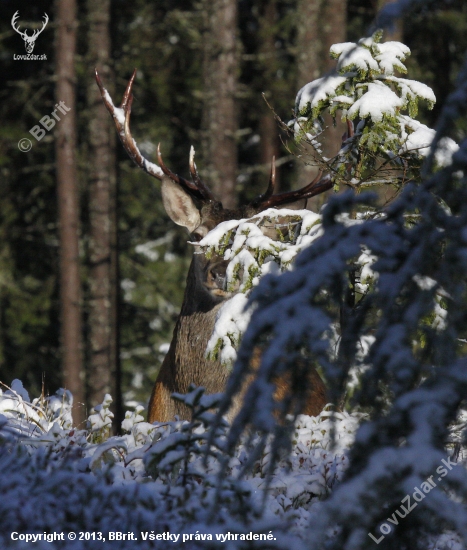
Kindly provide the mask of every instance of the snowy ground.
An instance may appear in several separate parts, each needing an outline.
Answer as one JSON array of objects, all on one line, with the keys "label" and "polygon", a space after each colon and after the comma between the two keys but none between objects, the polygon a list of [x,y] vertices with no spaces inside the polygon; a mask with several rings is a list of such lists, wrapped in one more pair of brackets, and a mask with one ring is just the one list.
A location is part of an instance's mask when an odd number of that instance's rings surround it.
[{"label": "snowy ground", "polygon": [[[241,444],[227,463],[223,463],[222,432],[217,435],[216,448],[205,462],[205,427],[184,422],[150,425],[143,420],[141,408],[127,414],[122,426],[124,436],[107,437],[111,414],[109,397],[89,418],[87,430],[74,429],[70,413],[71,395],[63,390],[49,398],[31,400],[20,382],[15,380],[10,388],[0,394],[0,492],[0,544],[2,548],[27,548],[32,542],[10,539],[25,534],[64,533],[64,540],[55,540],[53,548],[153,548],[166,543],[151,539],[155,535],[178,537],[170,539],[174,547],[289,548],[293,541],[297,548],[305,547],[310,527],[321,502],[341,479],[348,464],[346,455],[363,415],[324,411],[317,417],[301,416],[297,419],[291,454],[277,465],[266,489],[266,473],[269,462],[268,451],[259,457],[252,470],[239,480],[239,476],[249,451]],[[463,548],[453,535],[444,535],[437,538],[429,548],[459,550]],[[139,542],[109,540],[110,532],[133,533]],[[107,540],[68,540],[68,532],[85,533]],[[248,542],[248,533],[263,534],[264,541]],[[37,540],[35,548],[51,548],[51,542]]]}]

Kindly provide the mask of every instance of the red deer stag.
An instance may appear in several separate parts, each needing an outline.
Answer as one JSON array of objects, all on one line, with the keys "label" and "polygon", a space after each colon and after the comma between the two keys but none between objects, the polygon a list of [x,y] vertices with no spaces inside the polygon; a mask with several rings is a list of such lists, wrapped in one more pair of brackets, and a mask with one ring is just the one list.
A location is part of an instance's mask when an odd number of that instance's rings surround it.
[{"label": "red deer stag", "polygon": [[[172,341],[159,373],[149,402],[148,421],[170,421],[177,415],[182,419],[189,419],[188,407],[170,398],[173,392],[186,393],[191,383],[204,387],[207,393],[216,393],[224,391],[229,372],[220,362],[207,359],[205,353],[208,341],[213,331],[216,315],[222,303],[233,295],[225,290],[226,261],[221,257],[207,259],[203,254],[195,254],[188,273],[183,305],[173,333]],[[132,88],[136,73],[136,69],[127,86],[120,108],[116,107],[96,72],[96,79],[106,106],[113,118],[121,141],[126,151],[136,164],[150,175],[162,181],[162,196],[164,206],[169,216],[176,224],[186,227],[193,241],[198,241],[220,223],[227,220],[248,218],[266,209],[312,197],[330,188],[332,184],[329,178],[320,179],[321,174],[307,186],[297,191],[274,194],[274,162],[267,191],[248,204],[233,210],[225,209],[200,179],[194,163],[193,154],[190,155],[191,182],[175,174],[165,166],[158,147],[158,166],[144,158],[130,132],[130,116],[133,97]],[[310,393],[303,413],[311,415],[319,414],[326,403],[325,386],[315,369],[310,367],[309,381]],[[286,380],[278,380],[276,399],[288,392]],[[233,417],[240,404],[240,397],[228,416]]]}]

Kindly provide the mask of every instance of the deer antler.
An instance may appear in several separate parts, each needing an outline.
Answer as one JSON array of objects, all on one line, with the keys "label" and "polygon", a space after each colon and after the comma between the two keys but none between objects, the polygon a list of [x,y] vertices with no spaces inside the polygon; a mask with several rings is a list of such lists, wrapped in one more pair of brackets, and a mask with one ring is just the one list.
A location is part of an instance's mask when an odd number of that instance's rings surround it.
[{"label": "deer antler", "polygon": [[42,24],[42,28],[39,30],[35,30],[33,33],[32,38],[35,39],[43,31],[47,24],[49,20],[48,14],[44,13],[44,17],[45,19]]},{"label": "deer antler", "polygon": [[145,159],[139,150],[136,143],[131,134],[130,127],[130,123],[131,107],[133,99],[132,88],[134,80],[136,76],[136,68],[134,71],[128,83],[119,108],[115,106],[109,94],[103,85],[96,68],[95,72],[96,80],[102,96],[103,101],[109,112],[112,116],[119,136],[123,146],[130,157],[137,165],[150,175],[161,180],[164,174],[161,168]]},{"label": "deer antler", "polygon": [[210,200],[216,200],[206,185],[202,181],[199,176],[196,165],[194,160],[195,152],[193,145],[190,150],[190,157],[189,161],[190,171],[192,178],[194,182],[200,190],[202,189],[204,193],[209,196]]},{"label": "deer antler", "polygon": [[23,39],[28,36],[26,32],[23,32],[19,30],[19,26],[16,26],[16,23],[19,18],[19,10],[17,10],[14,14],[11,21],[11,24],[13,28],[16,32],[20,34]]},{"label": "deer antler", "polygon": [[280,205],[297,201],[301,199],[307,199],[322,193],[332,188],[333,184],[330,175],[322,176],[322,171],[320,171],[314,180],[304,187],[298,190],[281,193],[274,196],[275,178],[275,156],[272,161],[271,173],[268,188],[265,193],[259,196],[250,203],[251,206],[264,210],[271,207],[277,207]]},{"label": "deer antler", "polygon": [[[195,198],[202,201],[210,201],[215,200],[208,188],[202,183],[195,169],[194,182],[191,182],[172,172],[163,162],[160,150],[160,143],[158,147],[158,154],[159,166],[147,160],[141,153],[134,139],[131,134],[130,127],[131,108],[133,99],[132,89],[136,74],[136,68],[134,71],[126,87],[121,104],[119,108],[115,106],[108,92],[103,85],[96,68],[95,72],[96,80],[100,90],[104,104],[113,118],[121,141],[126,151],[132,160],[142,169],[150,175],[160,180],[166,175],[173,181],[185,189],[191,195]],[[193,175],[192,164],[190,161],[190,170]]]},{"label": "deer antler", "polygon": [[[193,197],[202,201],[212,201],[216,200],[209,189],[200,179],[194,160],[194,148],[190,152],[190,171],[193,179],[193,183],[172,172],[165,164],[162,158],[159,144],[157,151],[159,166],[149,161],[143,156],[131,134],[130,125],[131,108],[133,99],[132,88],[137,73],[135,69],[126,87],[120,107],[115,106],[109,94],[103,85],[97,70],[95,72],[96,79],[105,105],[113,118],[121,141],[131,159],[148,174],[160,180],[166,175],[173,181],[182,187]],[[322,178],[322,172],[308,185],[299,190],[282,193],[274,195],[275,179],[275,161],[273,157],[270,180],[267,191],[255,199],[249,205],[262,210],[303,199],[311,198],[331,188],[333,184],[329,175]]]},{"label": "deer antler", "polygon": [[[171,180],[185,188],[191,195],[200,200],[214,201],[215,198],[206,186],[200,180],[195,167],[195,181],[191,182],[177,175],[167,168],[163,161],[160,149],[160,143],[157,150],[159,163],[162,170]],[[194,154],[190,152],[190,161],[191,161]],[[193,175],[192,167],[192,163],[190,162],[190,170]]]},{"label": "deer antler", "polygon": [[19,10],[17,10],[12,17],[11,24],[13,28],[16,32],[20,34],[23,39],[27,38],[31,39],[35,39],[42,32],[46,26],[49,20],[48,14],[44,13],[44,20],[42,23],[42,29],[33,31],[33,33],[31,37],[28,36],[27,31],[20,31],[18,26],[16,26],[17,21],[19,18]]}]

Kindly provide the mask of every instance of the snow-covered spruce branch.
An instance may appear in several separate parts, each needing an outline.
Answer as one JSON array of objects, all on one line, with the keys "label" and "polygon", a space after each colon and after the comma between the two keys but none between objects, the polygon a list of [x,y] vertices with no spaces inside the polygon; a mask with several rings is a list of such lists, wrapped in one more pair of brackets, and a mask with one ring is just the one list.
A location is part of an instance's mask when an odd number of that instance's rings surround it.
[{"label": "snow-covered spruce branch", "polygon": [[[270,453],[275,457],[288,438],[284,434],[285,424],[277,424],[277,415],[282,410],[270,400],[270,382],[286,371],[299,392],[301,373],[295,369],[294,353],[305,348],[311,359],[322,367],[336,399],[342,397],[351,368],[358,362],[359,340],[370,332],[374,339],[365,360],[366,366],[353,401],[372,411],[372,419],[361,427],[351,454],[351,465],[344,482],[324,506],[322,512],[312,524],[314,548],[320,548],[332,527],[338,525],[337,534],[327,541],[327,548],[365,549],[371,542],[367,533],[385,534],[378,527],[400,504],[401,498],[434,474],[442,458],[447,459],[444,447],[449,438],[449,424],[455,421],[467,390],[465,350],[460,344],[465,340],[467,309],[467,264],[465,228],[467,224],[467,144],[465,140],[459,148],[451,146],[448,164],[442,168],[433,163],[432,170],[422,182],[409,184],[381,217],[351,224],[343,223],[345,213],[351,214],[361,204],[369,208],[369,198],[348,193],[331,199],[322,213],[322,235],[298,256],[291,272],[266,276],[252,293],[250,302],[254,310],[240,348],[221,413],[249,373],[249,357],[259,342],[263,345],[262,363],[248,391],[243,406],[230,431],[227,448],[233,449],[246,425],[274,435]],[[467,543],[467,475],[463,466],[451,472],[443,484],[438,484],[419,504],[416,511],[390,530],[392,536],[384,537],[379,548],[411,548],[425,544],[428,533],[452,527]],[[362,249],[377,258],[371,267],[375,274],[373,287],[351,311],[347,307],[349,276]],[[445,108],[440,127],[445,133],[467,105],[467,79],[465,75]],[[340,338],[337,353],[331,353],[330,344],[335,323],[339,325]],[[435,139],[434,158],[449,138],[444,132]]]},{"label": "snow-covered spruce branch", "polygon": [[[289,122],[298,142],[304,141],[313,147],[315,161],[321,166],[326,165],[332,172],[336,186],[343,184],[357,188],[365,182],[381,178],[381,174],[385,174],[386,184],[399,186],[412,179],[419,181],[419,170],[421,161],[428,153],[436,132],[415,119],[420,101],[425,101],[431,109],[436,100],[433,91],[425,84],[395,75],[408,72],[403,62],[410,53],[410,48],[399,42],[381,43],[382,32],[378,31],[372,36],[353,43],[334,44],[329,52],[337,61],[337,74],[328,75],[307,84],[298,92],[295,108],[295,119]],[[321,142],[326,133],[322,125],[322,115],[328,111],[335,118],[340,114],[343,121],[353,121],[348,134],[337,156],[332,159],[316,158],[316,153],[320,153]],[[446,166],[457,146],[449,137],[445,137],[442,144],[436,148],[435,160],[438,166]],[[387,172],[389,168],[399,171],[399,175],[390,177]]]},{"label": "snow-covered spruce branch", "polygon": [[220,309],[213,334],[208,344],[207,355],[214,359],[218,357],[227,365],[231,365],[236,357],[236,351],[252,312],[246,309],[247,297],[251,289],[257,285],[261,277],[268,273],[279,273],[288,269],[292,264],[295,257],[302,248],[310,244],[320,235],[321,229],[320,215],[306,210],[269,209],[249,219],[234,220],[221,223],[203,239],[199,242],[200,250],[208,256],[215,253],[230,261],[227,271],[227,289],[239,286],[240,291]]},{"label": "snow-covered spruce branch", "polygon": [[[420,161],[428,154],[435,132],[414,119],[418,101],[424,99],[431,105],[435,100],[433,92],[424,84],[395,76],[396,71],[406,71],[403,61],[410,51],[406,46],[398,42],[380,43],[382,33],[377,33],[372,37],[354,43],[336,44],[331,49],[331,54],[338,59],[338,75],[319,79],[303,87],[297,95],[295,129],[297,139],[311,139],[306,127],[315,127],[322,113],[327,109],[335,116],[339,110],[344,119],[356,119],[357,124],[354,135],[347,138],[331,167],[338,183],[338,173],[355,189],[377,183],[401,184],[412,179],[419,180]],[[236,350],[250,318],[252,307],[246,308],[247,301],[245,296],[264,274],[281,272],[291,266],[298,251],[311,244],[321,233],[320,217],[304,211],[275,211],[271,209],[249,220],[231,221],[221,224],[200,243],[202,251],[208,254],[216,252],[231,262],[226,275],[230,286],[240,285],[240,292],[222,308],[207,350],[208,356],[221,359],[225,364],[232,364],[236,357]],[[370,266],[375,257],[364,253],[363,247],[361,258],[355,258],[358,291],[364,294],[372,282],[373,273]],[[438,166],[447,164],[458,146],[451,140],[445,137],[438,145],[434,155]],[[350,217],[359,220],[378,216],[378,210],[367,202],[361,212],[353,211]],[[321,139],[321,134],[313,136],[312,142]]]}]

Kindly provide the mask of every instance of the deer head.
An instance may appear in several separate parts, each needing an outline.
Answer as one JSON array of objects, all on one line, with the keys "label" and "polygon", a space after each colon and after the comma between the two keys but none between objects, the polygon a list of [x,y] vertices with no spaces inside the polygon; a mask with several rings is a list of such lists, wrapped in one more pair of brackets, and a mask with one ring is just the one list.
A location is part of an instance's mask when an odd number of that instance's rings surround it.
[{"label": "deer head", "polygon": [[[179,176],[166,167],[161,155],[160,144],[157,151],[159,165],[154,164],[143,157],[130,131],[130,117],[133,98],[132,89],[136,74],[135,70],[128,84],[119,109],[114,105],[97,72],[96,79],[106,106],[113,118],[121,141],[128,154],[138,166],[150,175],[162,181],[162,195],[164,207],[169,216],[176,224],[186,227],[191,236],[191,241],[199,241],[211,230],[223,221],[250,217],[264,210],[315,196],[331,188],[332,184],[329,176],[322,178],[321,171],[311,183],[299,190],[274,194],[275,180],[274,158],[268,188],[265,193],[259,196],[249,203],[233,210],[223,208],[200,178],[194,160],[194,149],[191,148],[189,164],[192,181]],[[230,295],[224,290],[226,262],[218,258],[205,261],[203,254],[195,254],[196,270],[197,279],[209,295],[216,301],[228,298]]]},{"label": "deer head", "polygon": [[11,23],[13,28],[23,39],[25,43],[25,49],[28,54],[32,53],[34,49],[36,39],[46,26],[49,20],[48,15],[44,13],[44,20],[42,23],[42,28],[38,30],[34,30],[32,36],[28,36],[27,31],[20,31],[17,25],[17,21],[19,17],[19,11],[16,11],[12,18]]},{"label": "deer head", "polygon": [[[184,302],[169,351],[162,366],[150,401],[149,422],[170,420],[175,413],[185,418],[186,412],[172,403],[169,396],[173,392],[185,393],[190,383],[204,386],[209,394],[223,391],[228,372],[220,363],[207,360],[204,354],[208,340],[213,330],[216,312],[221,303],[233,294],[226,290],[226,272],[227,262],[221,257],[212,256],[208,259],[203,253],[195,253],[188,275]],[[247,204],[232,210],[224,208],[201,180],[194,161],[194,149],[191,149],[189,165],[191,176],[191,181],[173,173],[165,164],[158,146],[158,166],[144,158],[131,134],[130,127],[131,108],[133,99],[132,88],[136,74],[135,70],[127,86],[120,107],[116,107],[96,72],[96,78],[103,100],[115,123],[119,137],[127,153],[140,168],[150,175],[162,181],[162,196],[164,206],[170,218],[177,224],[186,228],[191,236],[191,241],[200,241],[206,234],[220,223],[227,220],[248,218],[264,210],[315,196],[331,188],[332,182],[330,176],[322,177],[321,173],[309,184],[300,190],[274,194],[275,182],[275,167],[273,158],[270,180],[266,192]],[[324,388],[322,390],[321,406],[325,405]],[[314,370],[313,376],[319,379],[318,385],[323,383]]]}]

